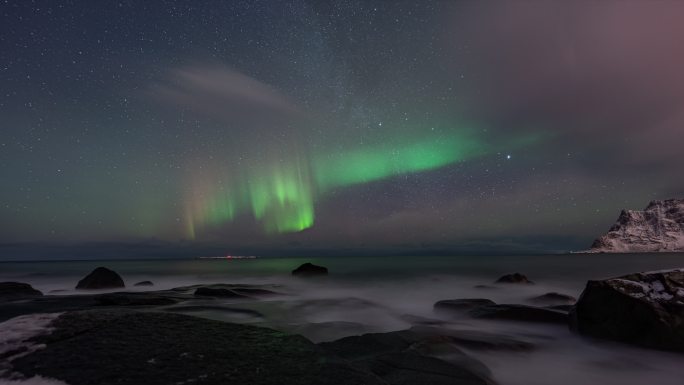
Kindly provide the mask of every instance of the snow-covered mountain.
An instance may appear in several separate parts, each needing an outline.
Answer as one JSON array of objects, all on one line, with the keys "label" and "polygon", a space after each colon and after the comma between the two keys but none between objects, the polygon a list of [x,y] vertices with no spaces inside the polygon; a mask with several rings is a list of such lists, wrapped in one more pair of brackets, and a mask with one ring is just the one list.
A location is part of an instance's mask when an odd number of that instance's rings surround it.
[{"label": "snow-covered mountain", "polygon": [[642,211],[623,210],[616,222],[607,233],[594,241],[589,252],[610,252],[614,253],[627,252],[667,252],[684,251],[684,199],[654,200]]}]

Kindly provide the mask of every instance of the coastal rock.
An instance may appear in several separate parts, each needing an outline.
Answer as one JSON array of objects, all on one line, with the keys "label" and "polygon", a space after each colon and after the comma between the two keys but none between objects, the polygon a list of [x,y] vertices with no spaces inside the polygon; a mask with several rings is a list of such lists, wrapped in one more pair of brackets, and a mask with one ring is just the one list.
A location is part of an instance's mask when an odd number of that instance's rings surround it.
[{"label": "coastal rock", "polygon": [[142,281],[134,284],[134,286],[152,286],[154,285],[153,282],[146,280],[148,281]]},{"label": "coastal rock", "polygon": [[524,275],[519,273],[514,273],[512,274],[508,274],[503,276],[498,279],[495,283],[500,284],[531,284],[535,283],[531,281]]},{"label": "coastal rock", "polygon": [[177,303],[180,300],[164,296],[145,293],[112,293],[110,294],[106,294],[95,296],[94,299],[97,304],[103,306],[163,306]]},{"label": "coastal rock", "polygon": [[684,269],[632,274],[615,278],[588,282],[585,289],[576,305],[571,311],[571,328],[579,333],[593,337],[609,339],[657,349],[684,351]]},{"label": "coastal rock", "polygon": [[669,252],[684,251],[684,199],[654,200],[642,211],[622,210],[617,220],[607,233],[594,241],[589,252],[621,253],[634,252]]},{"label": "coastal rock", "polygon": [[463,347],[475,350],[508,351],[530,351],[535,348],[534,344],[508,335],[472,330],[456,330],[433,326],[414,326],[409,330],[420,335],[427,336],[447,338],[450,342]]},{"label": "coastal rock", "polygon": [[439,385],[444,384],[481,385],[494,383],[489,376],[489,369],[479,361],[463,353],[446,338],[433,334],[410,330],[393,332],[364,334],[360,336],[346,337],[336,341],[318,344],[326,349],[347,360],[374,373],[388,384],[396,385],[423,384]]},{"label": "coastal rock", "polygon": [[194,295],[197,296],[219,297],[226,298],[247,299],[252,298],[246,295],[241,294],[231,289],[222,288],[200,287],[195,290]]},{"label": "coastal rock", "polygon": [[104,267],[98,267],[78,282],[76,289],[104,289],[125,287],[124,281],[122,279],[117,273]]},{"label": "coastal rock", "polygon": [[25,283],[15,282],[0,282],[0,301],[11,300],[41,296],[43,295],[41,292],[35,289],[30,285]]},{"label": "coastal rock", "polygon": [[568,317],[567,313],[561,311],[524,305],[510,304],[503,304],[499,305],[489,305],[477,307],[467,312],[470,316],[476,318],[502,320],[548,323],[555,323],[564,324],[568,322]]},{"label": "coastal rock", "polygon": [[576,302],[576,298],[571,296],[559,293],[554,292],[550,292],[539,296],[532,297],[528,299],[529,302],[541,305],[549,306],[564,305],[572,305]]},{"label": "coastal rock", "polygon": [[294,270],[292,271],[292,275],[297,276],[304,277],[321,276],[328,275],[328,269],[325,267],[316,265],[309,263],[304,263]]},{"label": "coastal rock", "polygon": [[384,383],[371,373],[358,368],[331,354],[302,337],[255,326],[229,323],[170,313],[121,311],[83,311],[63,314],[52,323],[53,333],[39,338],[39,343],[45,344],[44,348],[12,361],[13,370],[27,377],[39,375],[60,380],[72,385],[99,384],[103,385],[230,384],[272,385],[285,383],[299,385],[380,385]]},{"label": "coastal rock", "polygon": [[469,310],[479,306],[490,305],[495,305],[495,302],[488,299],[474,298],[476,299],[461,299],[443,300],[436,302],[433,306],[433,310],[437,312],[465,312]]}]

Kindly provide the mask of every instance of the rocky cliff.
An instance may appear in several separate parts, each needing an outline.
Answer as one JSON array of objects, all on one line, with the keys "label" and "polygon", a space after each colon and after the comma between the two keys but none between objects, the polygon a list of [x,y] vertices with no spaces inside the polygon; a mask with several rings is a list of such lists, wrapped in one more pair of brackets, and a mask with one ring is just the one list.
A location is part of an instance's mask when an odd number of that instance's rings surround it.
[{"label": "rocky cliff", "polygon": [[606,234],[595,240],[592,245],[590,252],[671,252],[684,251],[684,199],[670,199],[651,201],[644,211],[623,210],[617,221]]}]

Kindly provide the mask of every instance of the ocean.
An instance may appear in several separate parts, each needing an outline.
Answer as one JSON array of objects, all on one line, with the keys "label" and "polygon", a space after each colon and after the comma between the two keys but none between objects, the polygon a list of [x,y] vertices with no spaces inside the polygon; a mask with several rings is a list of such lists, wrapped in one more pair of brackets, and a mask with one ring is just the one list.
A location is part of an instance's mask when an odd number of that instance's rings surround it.
[{"label": "ocean", "polygon": [[[263,317],[250,317],[248,313],[227,312],[215,306],[191,309],[193,315],[233,322],[245,322],[300,333],[317,343],[364,332],[381,332],[411,328],[410,319],[436,319],[432,304],[439,300],[463,298],[487,298],[499,303],[527,303],[530,297],[550,292],[556,292],[579,297],[587,280],[607,278],[629,273],[684,267],[684,254],[566,254],[524,256],[354,257],[222,259],[129,260],[0,262],[0,281],[16,281],[28,283],[47,294],[74,294],[76,282],[97,266],[105,266],[119,273],[126,283],[126,291],[160,290],[196,284],[223,283],[270,285],[284,296],[238,305],[242,308],[258,311]],[[518,322],[490,321],[461,318],[451,320],[445,327],[461,330],[485,331],[521,339],[536,346],[530,351],[463,349],[469,354],[485,363],[498,383],[504,385],[641,385],[645,384],[684,385],[684,355],[632,347],[617,343],[590,339],[573,334],[564,326]],[[331,275],[324,279],[304,279],[292,277],[290,272],[305,261],[328,267]],[[516,272],[525,274],[536,285],[508,285],[502,289],[481,289],[475,285],[491,285],[501,275]],[[132,284],[146,280],[153,281],[153,287],[137,287]],[[218,302],[227,308],[235,308],[235,299]]]}]

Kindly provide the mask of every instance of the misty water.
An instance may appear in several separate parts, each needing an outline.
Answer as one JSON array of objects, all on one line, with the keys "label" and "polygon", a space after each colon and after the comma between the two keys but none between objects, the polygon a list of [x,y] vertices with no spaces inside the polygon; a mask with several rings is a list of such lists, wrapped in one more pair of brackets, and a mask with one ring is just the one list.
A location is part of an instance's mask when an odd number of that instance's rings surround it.
[{"label": "misty water", "polygon": [[[200,283],[268,284],[283,295],[258,301],[212,300],[203,307],[201,301],[193,301],[193,306],[175,305],[168,310],[227,321],[250,323],[302,334],[315,342],[328,341],[349,335],[408,329],[416,319],[447,321],[441,327],[457,330],[475,330],[500,334],[534,344],[536,348],[531,351],[463,349],[466,353],[486,363],[497,382],[504,385],[637,384],[680,385],[684,382],[684,355],[638,348],[617,343],[584,338],[571,333],[566,326],[506,321],[488,321],[435,313],[432,306],[437,300],[465,298],[487,298],[499,303],[526,303],[530,297],[550,292],[579,296],[587,280],[606,278],[634,272],[684,267],[684,254],[576,255],[543,256],[375,257],[267,258],[240,260],[175,260],[0,262],[0,281],[17,281],[29,283],[46,294],[72,294],[77,281],[97,266],[107,266],[122,275],[129,291],[159,290]],[[301,279],[290,276],[290,271],[306,261],[328,267],[332,275],[323,279]],[[498,276],[515,272],[526,274],[536,285],[509,285],[495,289],[475,289],[475,285],[491,285]],[[247,313],[222,311],[221,307],[256,310],[265,317],[252,317]],[[152,280],[154,287],[133,287],[134,282]]]}]

